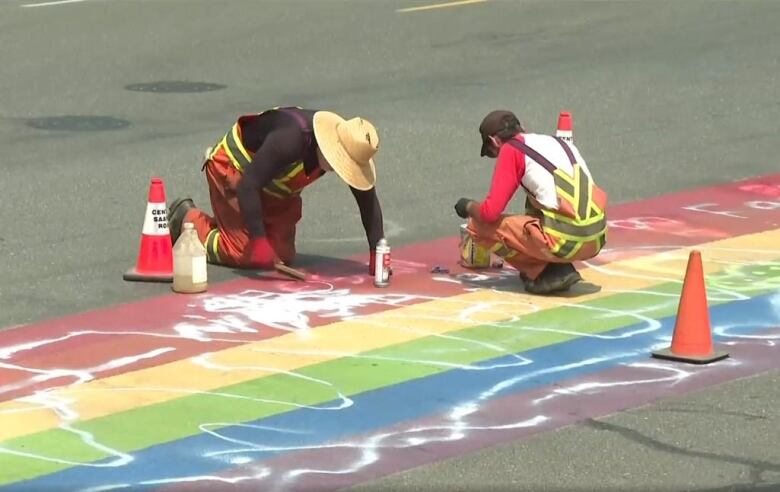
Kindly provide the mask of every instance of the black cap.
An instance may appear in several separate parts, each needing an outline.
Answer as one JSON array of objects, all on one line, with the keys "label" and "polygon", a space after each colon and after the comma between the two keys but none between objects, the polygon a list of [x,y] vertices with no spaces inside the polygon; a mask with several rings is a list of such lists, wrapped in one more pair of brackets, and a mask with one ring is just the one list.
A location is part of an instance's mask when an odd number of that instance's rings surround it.
[{"label": "black cap", "polygon": [[487,151],[491,143],[488,137],[493,136],[502,131],[514,128],[521,130],[521,126],[517,118],[514,113],[508,110],[494,110],[484,117],[479,127],[479,131],[483,142],[480,156],[488,155]]}]

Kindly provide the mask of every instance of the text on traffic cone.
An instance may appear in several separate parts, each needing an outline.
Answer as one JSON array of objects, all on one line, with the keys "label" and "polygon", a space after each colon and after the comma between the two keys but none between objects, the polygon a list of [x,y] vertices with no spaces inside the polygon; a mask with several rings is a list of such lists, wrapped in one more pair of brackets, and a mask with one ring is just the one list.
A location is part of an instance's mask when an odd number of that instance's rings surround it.
[{"label": "text on traffic cone", "polygon": [[161,282],[172,282],[173,276],[173,265],[172,242],[168,227],[165,188],[161,178],[152,178],[149,190],[146,211],[142,231],[139,251],[135,267],[127,271],[123,276],[124,280]]}]

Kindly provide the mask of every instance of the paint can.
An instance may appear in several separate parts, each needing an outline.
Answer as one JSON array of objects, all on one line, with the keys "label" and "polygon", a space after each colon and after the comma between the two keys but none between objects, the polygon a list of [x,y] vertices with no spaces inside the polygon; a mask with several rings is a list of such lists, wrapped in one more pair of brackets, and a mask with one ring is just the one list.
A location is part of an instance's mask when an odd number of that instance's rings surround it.
[{"label": "paint can", "polygon": [[376,246],[375,257],[374,286],[378,287],[385,287],[389,286],[389,280],[391,268],[390,247],[386,239],[382,237]]},{"label": "paint can", "polygon": [[467,229],[467,224],[460,225],[460,262],[462,266],[473,269],[484,268],[489,268],[491,265],[491,252],[486,248],[477,244],[470,235]]}]

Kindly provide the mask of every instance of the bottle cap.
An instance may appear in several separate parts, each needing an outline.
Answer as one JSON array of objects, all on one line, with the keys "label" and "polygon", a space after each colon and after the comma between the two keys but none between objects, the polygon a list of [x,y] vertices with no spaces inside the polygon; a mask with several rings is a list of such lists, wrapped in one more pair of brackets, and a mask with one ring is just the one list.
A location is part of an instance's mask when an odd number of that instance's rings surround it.
[{"label": "bottle cap", "polygon": [[193,223],[189,222],[185,222],[183,225],[183,229],[187,230],[194,229],[194,227]]}]

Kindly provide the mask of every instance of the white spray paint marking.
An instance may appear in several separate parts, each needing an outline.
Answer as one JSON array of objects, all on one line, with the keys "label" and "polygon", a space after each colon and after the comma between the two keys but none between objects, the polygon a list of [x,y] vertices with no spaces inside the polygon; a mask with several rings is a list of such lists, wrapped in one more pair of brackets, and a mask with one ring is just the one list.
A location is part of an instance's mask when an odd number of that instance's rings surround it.
[{"label": "white spray paint marking", "polygon": [[52,344],[69,339],[70,338],[78,335],[74,333],[51,339],[43,339],[5,347],[0,347],[0,359],[8,359],[17,353],[34,349],[43,346]]},{"label": "white spray paint marking", "polygon": [[[311,329],[310,320],[311,315],[338,320],[349,319],[358,315],[358,309],[374,305],[401,306],[427,298],[421,296],[398,294],[355,294],[347,289],[330,289],[285,293],[251,290],[235,295],[209,297],[205,299],[204,307],[207,312],[219,314],[224,313],[239,317],[246,323],[252,323],[288,331],[304,331]],[[235,323],[222,323],[210,320],[205,326],[189,322],[186,326],[178,325],[174,328],[180,335],[199,340],[209,339],[202,333],[233,333],[237,330],[255,330]]]},{"label": "white spray paint marking", "polygon": [[[243,429],[260,430],[298,437],[305,435],[311,435],[311,431],[305,431],[250,424],[239,424],[227,422],[214,422],[200,425],[199,428],[203,433],[208,434],[220,440],[239,446],[248,453],[254,452],[277,451],[288,450],[288,447],[271,447],[262,445],[252,442],[223,435],[220,430],[227,428],[236,429]],[[208,453],[205,455],[210,457],[236,454],[237,450],[232,450]]]},{"label": "white spray paint marking", "polygon": [[131,366],[142,360],[155,358],[164,354],[175,350],[175,348],[169,347],[163,347],[141,354],[121,357],[93,367],[79,370],[69,369],[41,369],[31,368],[10,364],[0,363],[0,368],[6,368],[35,373],[37,375],[29,379],[10,385],[0,386],[0,394],[24,388],[39,383],[62,377],[72,378],[76,380],[73,384],[80,384],[94,379],[96,374],[127,366]]},{"label": "white spray paint marking", "polygon": [[[582,310],[583,317],[592,320],[626,317],[635,319],[636,328],[618,333],[588,333],[553,323],[537,326],[523,325],[523,318],[540,310],[531,297],[518,295],[507,301],[471,303],[451,299],[452,311],[446,315],[417,312],[410,314],[388,312],[382,317],[361,318],[361,310],[371,306],[400,307],[438,298],[400,294],[363,294],[335,288],[329,282],[319,282],[322,288],[283,286],[291,292],[246,291],[235,295],[206,297],[202,306],[192,306],[199,314],[185,313],[169,333],[79,331],[63,336],[0,348],[0,360],[8,361],[18,354],[85,335],[133,335],[168,340],[192,340],[202,343],[220,342],[245,343],[268,327],[285,330],[307,337],[314,317],[343,321],[359,318],[369,326],[440,338],[449,342],[409,357],[321,350],[272,350],[280,354],[399,363],[467,371],[486,371],[509,367],[526,368],[455,405],[437,423],[328,445],[300,443],[312,430],[255,426],[238,422],[199,423],[199,429],[208,436],[231,443],[231,449],[208,455],[235,465],[250,463],[257,452],[317,449],[353,449],[359,454],[328,470],[305,467],[294,469],[253,468],[238,477],[191,476],[175,477],[130,484],[110,484],[89,490],[111,490],[136,486],[214,481],[229,484],[252,480],[267,483],[269,487],[293,485],[298,478],[312,474],[353,474],[382,459],[382,449],[399,449],[467,439],[477,433],[539,426],[551,419],[540,406],[537,415],[511,422],[474,422],[485,402],[513,390],[526,380],[637,356],[636,352],[604,352],[573,363],[535,370],[534,362],[503,343],[469,338],[467,333],[436,333],[417,328],[419,321],[461,323],[464,328],[478,324],[496,330],[551,333],[604,340],[622,339],[660,330],[661,324],[647,314],[678,301],[678,295],[648,291],[619,291],[647,297],[652,300],[633,310],[617,310],[572,303],[562,298],[558,306]],[[333,390],[333,398],[323,405],[305,405],[295,402],[216,391],[204,391],[173,387],[81,388],[77,385],[95,378],[101,372],[134,364],[141,357],[156,357],[174,349],[165,346],[143,354],[108,361],[85,369],[43,369],[2,362],[0,368],[29,371],[29,385],[65,376],[75,379],[65,398],[46,390],[18,400],[31,406],[7,411],[11,412],[48,408],[61,420],[60,429],[76,434],[85,445],[112,457],[100,467],[124,467],[133,458],[101,443],[99,437],[72,427],[80,418],[74,409],[81,391],[102,391],[110,399],[112,392],[164,392],[173,395],[205,395],[254,403],[320,411],[336,411],[352,406],[354,402],[333,382],[308,376],[302,372],[255,365],[232,366],[217,362],[212,353],[190,358],[191,363],[212,371],[257,371],[257,376],[280,375]],[[712,300],[728,301],[747,298],[745,292],[780,288],[777,263],[716,260],[726,268],[707,285]],[[562,388],[550,388],[550,393],[531,402],[538,405],[565,395],[598,394],[629,385],[673,384],[696,375],[691,372],[651,363],[635,363],[628,366],[647,375],[624,381],[590,381]],[[683,252],[667,252],[664,246],[656,261],[645,270],[590,266],[607,275],[664,282],[681,282],[679,267],[687,258]],[[518,274],[512,269],[495,272],[432,277],[435,281],[463,283],[469,291],[496,290]],[[219,429],[238,426],[271,431],[289,437],[291,443],[274,446],[226,435]],[[773,343],[780,335],[741,335],[740,330],[757,326],[747,323],[737,326],[714,326],[714,333],[731,339],[725,343]],[[471,350],[493,353],[487,360],[505,357],[501,362],[462,364],[451,361],[451,355]],[[24,450],[0,448],[0,452],[65,464],[77,464],[75,460]],[[428,266],[401,261],[400,268],[418,272]],[[356,285],[365,282],[367,275],[341,278]],[[753,250],[757,259],[776,255],[775,251]],[[771,299],[774,312],[780,311],[780,294]],[[668,346],[668,334],[660,334],[655,338]],[[503,321],[484,323],[485,316]],[[613,249],[609,254],[626,253]],[[525,311],[518,315],[518,305]]]},{"label": "white spray paint marking", "polygon": [[[373,436],[362,443],[352,443],[328,446],[332,448],[342,448],[347,447],[362,451],[360,458],[349,466],[343,469],[330,470],[301,468],[285,472],[285,481],[293,480],[303,475],[315,473],[324,474],[347,474],[357,472],[364,467],[378,461],[381,456],[378,451],[385,448],[401,449],[439,442],[450,442],[460,440],[469,432],[496,431],[535,427],[547,421],[547,416],[536,416],[526,420],[503,425],[483,426],[454,423],[450,425],[433,426],[414,428],[402,433],[390,433]],[[404,437],[412,434],[416,437]]]},{"label": "white spray paint marking", "polygon": [[631,368],[644,368],[660,372],[671,373],[669,376],[664,376],[653,378],[612,381],[611,382],[601,381],[595,381],[585,382],[570,386],[554,389],[548,395],[533,400],[532,404],[537,405],[560,396],[567,396],[584,393],[598,393],[599,390],[623,386],[629,386],[643,384],[650,384],[664,382],[675,384],[691,376],[692,373],[675,366],[649,363],[632,363],[625,366]]},{"label": "white spray paint marking", "polygon": [[[241,371],[250,370],[258,372],[258,377],[271,374],[275,375],[280,374],[330,387],[334,389],[335,397],[340,403],[335,406],[327,406],[321,405],[311,406],[300,404],[293,405],[298,408],[309,408],[323,410],[339,410],[351,406],[353,401],[336,388],[329,382],[303,375],[293,371],[286,371],[273,368],[269,368],[258,366],[227,366],[211,362],[206,354],[197,357],[193,358],[193,362],[204,367],[218,371],[243,370]],[[254,399],[254,401],[268,403],[290,406],[291,402],[277,400],[261,399]]]},{"label": "white spray paint marking", "polygon": [[306,445],[272,446],[244,441],[238,442],[233,438],[216,433],[211,434],[233,444],[243,444],[244,447],[212,453],[206,456],[218,456],[233,454],[245,455],[254,452],[263,452],[272,451],[281,452],[298,451],[317,448],[353,448],[361,451],[358,459],[342,468],[331,470],[301,468],[282,472],[281,484],[288,485],[300,476],[313,473],[326,474],[341,474],[354,473],[365,467],[378,461],[381,457],[380,450],[384,447],[396,449],[406,447],[419,446],[436,442],[448,442],[467,438],[470,433],[484,431],[497,431],[538,426],[550,419],[546,416],[538,415],[522,421],[491,425],[473,425],[468,423],[468,417],[478,412],[483,401],[493,398],[496,394],[512,386],[525,379],[603,361],[605,359],[590,359],[580,363],[536,371],[495,385],[487,391],[481,392],[475,399],[454,406],[445,418],[445,424],[417,427],[401,433],[389,433],[372,436],[361,442],[331,445]]},{"label": "white spray paint marking", "polygon": [[82,392],[103,393],[109,398],[112,393],[121,392],[141,392],[146,393],[157,392],[180,396],[191,396],[198,395],[245,401],[261,404],[272,404],[295,409],[336,410],[348,407],[352,405],[352,400],[347,399],[334,406],[320,405],[305,405],[289,401],[275,400],[264,398],[259,398],[233,393],[214,391],[193,390],[184,388],[173,387],[134,386],[136,387],[120,387],[89,389],[77,389],[72,392],[74,395]]},{"label": "white spray paint marking", "polygon": [[8,454],[28,458],[34,460],[51,462],[71,466],[87,466],[97,468],[107,468],[124,466],[135,460],[131,455],[105,445],[99,442],[97,438],[91,433],[74,427],[70,424],[78,419],[78,414],[71,409],[73,401],[51,395],[44,391],[18,400],[42,405],[55,412],[62,421],[57,427],[63,431],[77,435],[85,446],[97,450],[114,459],[103,462],[84,462],[76,461],[65,458],[52,456],[0,446],[0,454]]},{"label": "white spray paint marking", "polygon": [[447,283],[461,284],[462,282],[454,278],[442,276],[436,276],[432,277],[435,281]]},{"label": "white spray paint marking", "polygon": [[205,342],[211,341],[213,334],[257,333],[258,329],[249,326],[249,322],[234,315],[226,315],[216,319],[212,319],[202,316],[189,316],[188,319],[194,319],[203,320],[203,323],[189,322],[182,322],[175,325],[173,330],[182,337]]},{"label": "white spray paint marking", "polygon": [[[719,274],[707,279],[707,297],[710,302],[729,302],[750,299],[747,293],[776,288],[780,289],[780,276],[775,276],[763,281],[759,278],[766,275],[759,270],[752,275],[745,272],[745,262],[719,259],[714,262],[726,266]],[[660,253],[655,253],[654,262],[646,266],[647,274],[633,268],[630,272],[618,267],[592,264],[586,261],[588,267],[605,275],[636,279],[662,283],[676,283],[682,285],[679,266],[687,261],[688,255],[683,251],[666,251],[667,247],[640,247],[634,249],[641,250],[663,249]],[[775,261],[759,261],[760,257],[773,258],[777,255],[776,250],[756,249],[742,249],[714,247],[710,251],[751,253],[757,256],[757,261],[747,264],[752,267],[774,270],[780,269],[780,264]],[[604,292],[612,292],[616,293],[629,292],[668,298],[678,302],[678,294],[643,291],[604,290]],[[663,276],[667,271],[670,276]],[[750,288],[745,287],[749,282]]]},{"label": "white spray paint marking", "polygon": [[181,477],[173,477],[165,479],[142,481],[135,484],[126,483],[122,484],[115,484],[81,489],[81,492],[104,492],[140,486],[167,485],[172,485],[185,483],[206,482],[214,482],[233,485],[243,482],[253,480],[261,480],[269,476],[271,472],[268,468],[260,467],[260,471],[253,474],[234,478],[211,475],[201,475]]},{"label": "white spray paint marking", "polygon": [[320,356],[329,358],[346,358],[360,360],[394,362],[400,362],[432,367],[439,367],[447,369],[456,369],[468,371],[483,371],[502,368],[513,367],[518,367],[532,363],[532,361],[517,354],[510,354],[518,361],[513,363],[476,365],[454,363],[429,359],[393,357],[387,356],[360,354],[356,354],[349,352],[325,351],[310,351],[292,350],[288,351],[275,349],[271,351],[257,349],[256,352],[305,356]]}]

